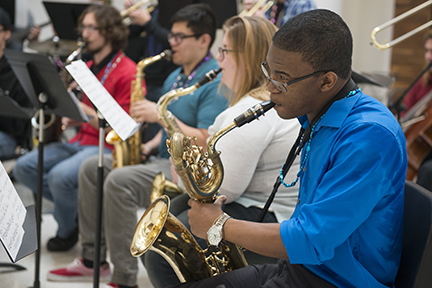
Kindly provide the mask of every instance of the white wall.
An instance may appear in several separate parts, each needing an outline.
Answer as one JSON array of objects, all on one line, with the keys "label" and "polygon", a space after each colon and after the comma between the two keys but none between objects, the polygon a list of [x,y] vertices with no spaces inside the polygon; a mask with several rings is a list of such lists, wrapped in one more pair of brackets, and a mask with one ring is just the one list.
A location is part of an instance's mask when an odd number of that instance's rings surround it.
[{"label": "white wall", "polygon": [[[333,11],[339,14],[345,21],[351,30],[353,37],[354,44],[353,63],[353,69],[364,72],[378,72],[387,73],[390,71],[391,59],[391,49],[381,51],[371,44],[370,35],[374,28],[393,18],[394,12],[394,0],[315,0],[317,4],[318,8],[325,8]],[[392,29],[391,27],[379,33],[377,38],[382,41],[384,39],[389,40],[392,36]]]}]

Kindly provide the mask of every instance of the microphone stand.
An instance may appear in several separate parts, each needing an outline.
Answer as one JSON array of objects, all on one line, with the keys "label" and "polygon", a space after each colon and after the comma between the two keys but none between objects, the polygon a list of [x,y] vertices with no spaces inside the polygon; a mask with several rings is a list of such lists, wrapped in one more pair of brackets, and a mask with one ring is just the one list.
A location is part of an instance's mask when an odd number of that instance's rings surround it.
[{"label": "microphone stand", "polygon": [[101,242],[102,218],[103,196],[103,186],[104,178],[103,157],[104,153],[105,133],[104,129],[105,129],[107,123],[105,119],[101,113],[97,110],[99,129],[99,147],[97,179],[97,197],[96,218],[96,222],[95,247],[95,251],[93,269],[94,270],[93,285],[94,288],[99,288],[100,268],[100,258],[101,250],[100,252]]},{"label": "microphone stand", "polygon": [[421,72],[409,86],[393,104],[390,104],[388,108],[391,110],[394,109],[396,109],[396,116],[398,121],[400,120],[401,106],[402,101],[403,101],[408,93],[412,88],[419,80],[432,66],[432,62],[430,62]]}]

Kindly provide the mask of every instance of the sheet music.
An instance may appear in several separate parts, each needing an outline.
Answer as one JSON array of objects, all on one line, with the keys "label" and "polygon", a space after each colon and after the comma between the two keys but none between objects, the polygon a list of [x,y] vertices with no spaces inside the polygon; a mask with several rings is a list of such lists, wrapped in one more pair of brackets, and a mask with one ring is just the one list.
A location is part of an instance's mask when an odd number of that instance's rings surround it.
[{"label": "sheet music", "polygon": [[111,127],[112,127],[122,140],[125,140],[137,132],[141,124],[134,121],[121,107],[114,99],[82,60],[73,61],[70,65],[65,67],[88,97],[104,117]]},{"label": "sheet music", "polygon": [[14,262],[16,258],[22,243],[25,231],[22,227],[26,216],[27,211],[13,185],[2,163],[0,161],[0,238],[5,248]]}]

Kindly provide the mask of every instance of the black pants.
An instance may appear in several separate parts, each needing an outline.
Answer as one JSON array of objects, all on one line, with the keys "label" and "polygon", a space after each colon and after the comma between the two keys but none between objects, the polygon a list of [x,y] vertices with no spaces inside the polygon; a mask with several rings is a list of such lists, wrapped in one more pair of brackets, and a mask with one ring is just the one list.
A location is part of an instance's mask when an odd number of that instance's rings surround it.
[{"label": "black pants", "polygon": [[189,282],[170,287],[185,288],[243,288],[272,288],[276,287],[295,288],[334,288],[335,286],[321,278],[299,265],[290,264],[288,260],[280,260],[278,264],[252,265],[217,276],[194,282]]}]

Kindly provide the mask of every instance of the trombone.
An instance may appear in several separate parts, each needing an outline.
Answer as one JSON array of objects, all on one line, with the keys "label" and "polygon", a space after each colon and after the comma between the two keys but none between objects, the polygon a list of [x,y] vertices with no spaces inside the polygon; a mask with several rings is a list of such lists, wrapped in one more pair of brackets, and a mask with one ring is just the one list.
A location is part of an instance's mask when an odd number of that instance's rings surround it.
[{"label": "trombone", "polygon": [[376,34],[380,31],[398,22],[432,4],[432,0],[429,0],[398,16],[379,26],[374,28],[371,35],[372,44],[381,50],[384,50],[391,47],[400,42],[431,26],[432,24],[432,20],[412,30],[393,40],[386,43],[381,44],[377,42],[376,38]]},{"label": "trombone", "polygon": [[239,16],[253,16],[255,12],[256,12],[260,9],[261,9],[265,12],[264,13],[273,6],[274,2],[275,1],[259,0],[248,10],[242,10],[239,14]]},{"label": "trombone", "polygon": [[124,18],[123,21],[125,25],[130,25],[132,21],[128,16],[130,13],[138,9],[142,6],[144,5],[144,7],[143,8],[148,10],[149,14],[150,13],[155,9],[158,4],[158,1],[156,0],[143,0],[136,3],[130,7],[120,12],[121,16]]}]

